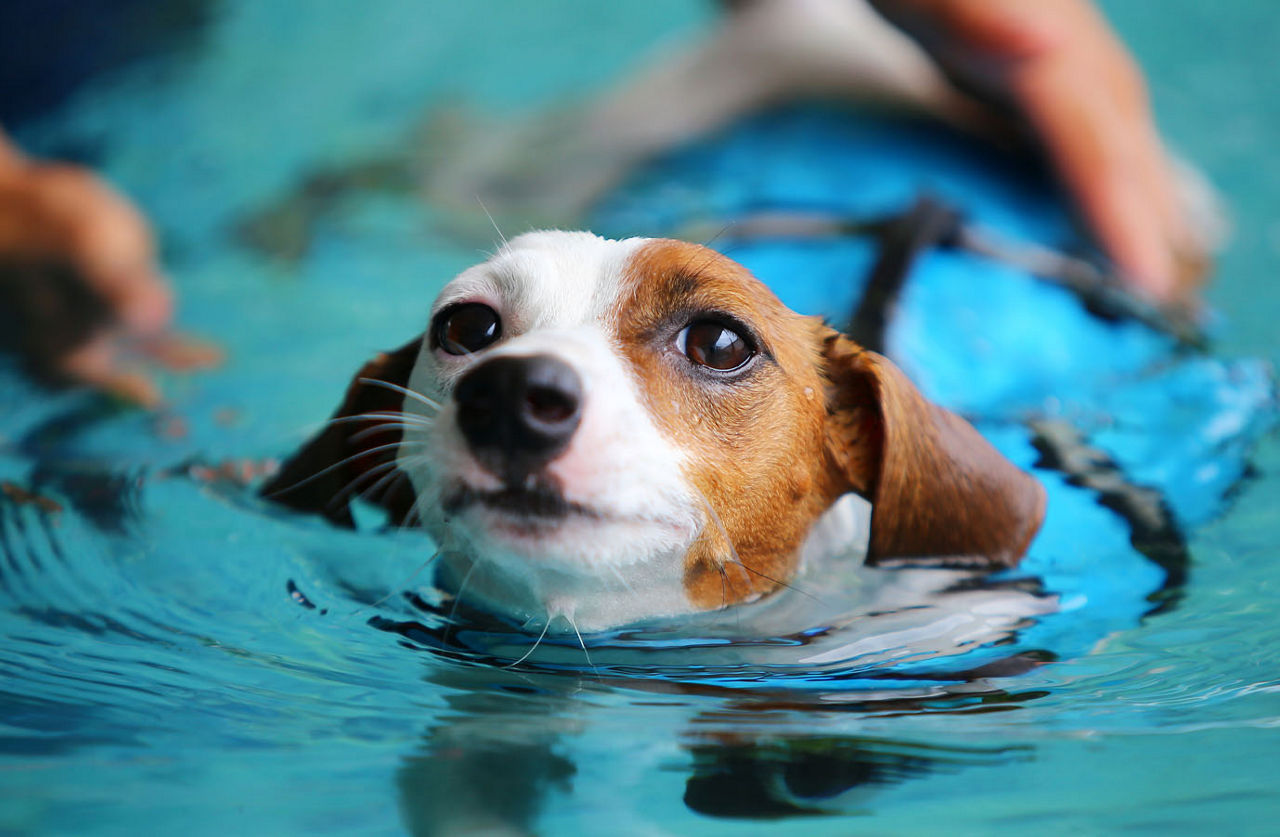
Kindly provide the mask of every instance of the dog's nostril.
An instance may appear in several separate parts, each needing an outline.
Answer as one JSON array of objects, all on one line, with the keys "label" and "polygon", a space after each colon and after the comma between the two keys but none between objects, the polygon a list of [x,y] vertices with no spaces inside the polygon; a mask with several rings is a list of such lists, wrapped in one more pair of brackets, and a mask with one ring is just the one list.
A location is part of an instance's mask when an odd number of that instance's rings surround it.
[{"label": "dog's nostril", "polygon": [[495,465],[508,478],[531,472],[551,460],[566,448],[580,420],[582,389],[579,376],[565,363],[549,355],[526,357],[500,357],[482,362],[459,380],[453,394],[458,407],[458,426],[469,445],[481,460]]},{"label": "dog's nostril", "polygon": [[578,407],[578,400],[573,394],[561,389],[543,386],[531,386],[526,394],[526,407],[531,415],[540,421],[553,424],[565,422],[575,417]]}]

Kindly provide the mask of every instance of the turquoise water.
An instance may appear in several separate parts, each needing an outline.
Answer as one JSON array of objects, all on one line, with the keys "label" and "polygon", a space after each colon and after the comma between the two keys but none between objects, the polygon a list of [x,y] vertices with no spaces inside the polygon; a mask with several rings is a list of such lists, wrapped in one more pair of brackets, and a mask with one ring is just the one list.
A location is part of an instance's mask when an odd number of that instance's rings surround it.
[{"label": "turquoise water", "polygon": [[[41,490],[62,508],[2,503],[0,831],[51,833],[447,833],[502,826],[516,833],[855,833],[1179,831],[1274,831],[1280,700],[1280,592],[1273,563],[1280,449],[1272,435],[1253,454],[1258,475],[1240,489],[1228,513],[1191,531],[1192,574],[1176,607],[1148,618],[1092,623],[1065,611],[1041,622],[1086,644],[1066,660],[979,683],[818,681],[799,691],[748,666],[703,677],[689,666],[734,665],[713,648],[660,658],[677,669],[657,677],[634,648],[597,649],[589,668],[571,643],[550,647],[539,666],[504,670],[490,660],[519,656],[520,636],[487,634],[391,592],[426,589],[417,537],[346,533],[270,511],[236,485],[192,479],[190,463],[282,455],[319,422],[360,360],[418,330],[435,289],[492,243],[458,227],[457,207],[418,200],[413,167],[433,165],[407,149],[444,141],[431,114],[458,107],[507,114],[548,106],[613,78],[657,40],[700,25],[707,9],[692,2],[432,5],[375,0],[352,10],[243,2],[213,3],[198,29],[92,79],[60,106],[19,126],[28,146],[92,159],[144,207],[160,230],[188,328],[222,341],[230,355],[223,370],[169,383],[173,406],[161,418],[111,410],[81,395],[38,392],[7,372],[0,402],[0,479]],[[1105,4],[1150,71],[1158,112],[1174,145],[1202,166],[1228,197],[1237,229],[1209,297],[1225,316],[1217,351],[1280,360],[1273,320],[1280,294],[1271,278],[1280,244],[1280,167],[1270,155],[1280,116],[1270,94],[1280,15],[1260,4],[1132,3]],[[324,197],[337,178],[341,199]]]}]

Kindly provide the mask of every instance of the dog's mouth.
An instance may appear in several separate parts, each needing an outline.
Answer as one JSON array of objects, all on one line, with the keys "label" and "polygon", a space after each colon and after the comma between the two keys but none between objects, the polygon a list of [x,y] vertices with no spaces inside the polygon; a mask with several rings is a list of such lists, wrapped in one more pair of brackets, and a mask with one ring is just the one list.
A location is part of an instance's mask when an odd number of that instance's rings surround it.
[{"label": "dog's mouth", "polygon": [[600,518],[601,514],[585,505],[567,500],[559,490],[544,484],[536,484],[529,486],[506,486],[500,489],[482,490],[463,485],[456,488],[445,496],[441,506],[447,514],[455,515],[477,506],[528,521],[550,523],[572,517]]},{"label": "dog's mouth", "polygon": [[631,513],[606,505],[568,498],[556,480],[543,476],[524,482],[496,487],[479,487],[460,479],[448,484],[441,496],[439,507],[445,518],[444,522],[482,551],[497,550],[493,554],[512,552],[525,560],[545,561],[574,572],[602,563],[631,564],[633,556],[684,546],[693,534],[690,523],[676,513],[665,516]]}]

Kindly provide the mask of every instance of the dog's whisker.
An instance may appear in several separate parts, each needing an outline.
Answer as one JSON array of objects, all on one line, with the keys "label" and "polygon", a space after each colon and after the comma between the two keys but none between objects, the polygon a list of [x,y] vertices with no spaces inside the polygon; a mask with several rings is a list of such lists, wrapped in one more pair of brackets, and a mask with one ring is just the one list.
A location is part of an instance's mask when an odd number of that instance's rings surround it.
[{"label": "dog's whisker", "polygon": [[394,383],[378,379],[361,377],[356,379],[361,383],[377,386],[396,392],[411,398],[437,411],[441,409],[442,405],[430,397]]},{"label": "dog's whisker", "polygon": [[[385,443],[402,448],[412,448],[419,449],[430,445],[427,439],[405,439],[403,438],[393,443]],[[348,438],[349,442],[357,441],[354,435]],[[385,449],[385,445],[380,445],[380,447]]]},{"label": "dog's whisker", "polygon": [[696,487],[693,488],[701,501],[711,520],[715,525],[720,533],[723,537],[734,562],[741,563],[736,547],[721,519],[714,507],[704,493]]},{"label": "dog's whisker", "polygon": [[480,360],[480,353],[475,351],[467,350],[456,358],[461,365],[461,369],[457,372],[457,377],[461,377],[468,370]]},{"label": "dog's whisker", "polygon": [[366,606],[357,612],[357,616],[366,610],[378,607],[397,595],[408,585],[424,570],[434,562],[441,554],[442,550],[438,549],[424,561],[408,576],[401,581],[392,585],[392,589],[384,596]]},{"label": "dog's whisker", "polygon": [[[379,606],[398,593],[423,571],[441,556],[443,552],[443,547],[438,545],[431,555],[423,562],[403,581],[392,586],[387,594],[368,607],[375,607]],[[412,525],[412,518],[416,513],[422,497],[415,497],[414,501],[404,519],[400,521],[396,528],[398,532],[403,532]],[[402,469],[392,470],[394,486],[394,478],[409,480],[409,474]],[[397,550],[402,549],[405,541],[399,541],[396,546]],[[413,460],[422,457],[411,457],[406,464],[411,464]]]},{"label": "dog's whisker", "polygon": [[[408,511],[397,527],[401,532],[415,525],[426,523],[421,511],[432,498],[426,493],[421,493],[414,491],[414,499]],[[431,462],[431,458],[425,454],[419,453],[396,460],[401,465],[400,472],[405,479],[411,479],[410,470]],[[414,445],[420,447],[426,444],[425,443]]]},{"label": "dog's whisker", "polygon": [[[718,514],[704,493],[696,487],[694,489],[705,508],[710,518],[723,538],[733,558],[733,562],[742,565],[734,544]],[[728,607],[728,582],[727,573],[723,562],[713,563],[721,577],[722,600],[721,609]]]},{"label": "dog's whisker", "polygon": [[608,565],[612,573],[625,588],[628,592],[635,593],[635,590],[619,567],[615,565]]},{"label": "dog's whisker", "polygon": [[820,603],[825,603],[823,599],[813,594],[794,585],[772,577],[749,566],[739,560],[731,562],[736,564],[746,571],[762,578],[774,584],[791,590],[797,593]]},{"label": "dog's whisker", "polygon": [[391,487],[395,484],[396,480],[402,477],[407,477],[401,469],[397,468],[391,468],[370,486],[360,491],[357,496],[363,500],[371,500],[372,495],[381,488],[384,489],[381,500],[385,500],[389,494]]},{"label": "dog's whisker", "polygon": [[[393,478],[404,471],[396,470],[400,462],[398,457],[389,461],[373,466],[353,479],[330,499],[326,504],[326,508],[334,508],[361,482],[378,473],[387,472],[371,486],[360,491],[359,498],[364,499],[389,477]],[[402,449],[406,447],[420,447],[425,446],[427,442],[402,442],[397,446]],[[406,457],[405,464],[413,464],[428,460],[420,454],[413,457]],[[382,446],[383,450],[388,446]]]},{"label": "dog's whisker", "polygon": [[397,431],[404,433],[413,430],[418,430],[430,425],[408,424],[399,424],[387,422],[357,432],[349,437],[349,441],[356,442],[363,441],[364,439],[382,432]]},{"label": "dog's whisker", "polygon": [[[398,594],[442,554],[442,548],[437,547],[430,556],[402,581],[393,584],[387,594],[373,602],[356,611],[357,616],[371,609],[379,607]],[[390,475],[408,479],[408,474],[400,470],[393,470]],[[396,546],[397,550],[404,547],[402,542]],[[403,521],[400,528],[405,528]]]},{"label": "dog's whisker", "polygon": [[[695,276],[701,273],[703,269],[720,257],[720,254],[713,250],[707,248],[703,249],[697,249],[691,253],[678,273]],[[693,269],[694,263],[700,256],[703,256],[703,264]]]},{"label": "dog's whisker", "polygon": [[[401,459],[397,458],[387,463],[383,463],[370,469],[355,479],[336,496],[329,504],[339,501],[343,492],[349,492],[356,483],[378,471],[388,471],[370,486],[360,491],[358,496],[362,499],[367,499],[380,487],[386,488],[383,494],[384,500],[389,494],[392,486],[398,478],[408,479],[409,475],[401,468],[395,466],[402,465]],[[409,466],[417,465],[430,460],[421,453],[404,459],[403,464]],[[407,446],[416,447],[426,446],[426,442],[409,442],[400,444],[401,449]]]},{"label": "dog's whisker", "polygon": [[335,508],[346,499],[362,483],[389,470],[394,471],[398,463],[394,459],[373,466],[355,477],[339,490],[326,504],[325,508],[330,510]]},{"label": "dog's whisker", "polygon": [[[402,480],[411,481],[409,469],[414,469],[431,462],[431,457],[420,453],[397,460],[397,464],[401,467],[394,473]],[[424,503],[426,496],[413,491],[414,500],[409,510],[400,524],[399,528],[403,529],[413,525],[411,518],[418,515],[418,522],[423,522],[418,510]],[[388,487],[388,491],[384,493],[383,498],[389,495],[391,489]]]},{"label": "dog's whisker", "polygon": [[335,425],[365,421],[381,421],[428,426],[432,425],[435,417],[392,411],[373,411],[364,413],[335,417],[327,420],[322,427],[329,427]]},{"label": "dog's whisker", "polygon": [[399,447],[402,442],[398,441],[358,451],[336,462],[307,477],[263,495],[271,500],[283,494],[293,491],[359,459],[391,449]]},{"label": "dog's whisker", "polygon": [[731,220],[726,223],[713,235],[708,239],[702,243],[702,246],[708,248],[715,242],[736,226],[739,226],[739,222],[735,220]]},{"label": "dog's whisker", "polygon": [[451,630],[453,626],[456,613],[461,601],[467,585],[477,567],[477,563],[473,562],[459,585],[458,589],[455,593],[453,602],[446,619],[447,623],[443,635],[443,640],[447,642]]},{"label": "dog's whisker", "polygon": [[722,595],[720,609],[724,609],[728,607],[728,586],[727,573],[722,563],[715,563],[714,566],[721,578],[721,589]]},{"label": "dog's whisker", "polygon": [[728,544],[732,559],[726,559],[726,563],[735,564],[745,571],[768,581],[778,586],[787,588],[818,602],[822,602],[821,598],[792,584],[772,577],[747,565],[740,557],[725,527],[718,514],[705,495],[701,490],[695,489],[699,495],[709,515]]},{"label": "dog's whisker", "polygon": [[508,241],[506,237],[500,229],[493,216],[487,208],[480,196],[477,194],[475,198],[480,207],[490,222],[496,234],[504,247],[508,246]]},{"label": "dog's whisker", "polygon": [[529,658],[536,650],[540,645],[548,632],[551,619],[549,615],[545,618],[543,630],[530,648],[520,658],[509,664],[501,667],[507,669],[513,668],[519,665]]},{"label": "dog's whisker", "polygon": [[[415,492],[415,496],[409,510],[401,522],[399,527],[402,531],[415,525],[420,525],[426,523],[421,512],[427,503],[428,494]],[[402,471],[408,479],[410,474],[406,469],[428,461],[427,457],[420,455],[404,459]]]},{"label": "dog's whisker", "polygon": [[394,430],[402,434],[411,427],[402,425],[384,424],[369,427],[347,436],[347,442],[363,442],[371,436],[375,436],[381,433],[389,433]]},{"label": "dog's whisker", "polygon": [[599,678],[599,672],[592,660],[588,651],[581,633],[577,625],[570,612],[566,611],[561,614],[569,623],[573,629],[576,635],[585,658],[588,664],[597,678]]}]

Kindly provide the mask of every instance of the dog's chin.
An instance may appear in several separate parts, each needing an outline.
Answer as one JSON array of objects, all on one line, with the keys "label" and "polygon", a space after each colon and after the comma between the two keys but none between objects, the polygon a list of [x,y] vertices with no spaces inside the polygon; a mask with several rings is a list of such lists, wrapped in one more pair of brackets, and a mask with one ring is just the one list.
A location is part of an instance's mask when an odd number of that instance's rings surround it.
[{"label": "dog's chin", "polygon": [[670,517],[620,514],[605,507],[571,500],[558,490],[543,485],[483,489],[457,484],[443,495],[441,505],[449,522],[448,527],[472,545],[477,557],[500,564],[512,559],[522,563],[522,572],[545,570],[576,575],[598,575],[610,567],[619,568],[638,563],[658,554],[683,549],[695,534],[692,524]]}]

